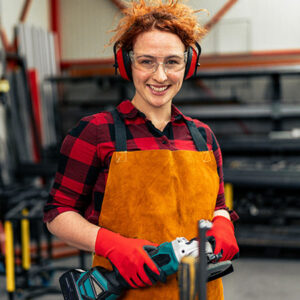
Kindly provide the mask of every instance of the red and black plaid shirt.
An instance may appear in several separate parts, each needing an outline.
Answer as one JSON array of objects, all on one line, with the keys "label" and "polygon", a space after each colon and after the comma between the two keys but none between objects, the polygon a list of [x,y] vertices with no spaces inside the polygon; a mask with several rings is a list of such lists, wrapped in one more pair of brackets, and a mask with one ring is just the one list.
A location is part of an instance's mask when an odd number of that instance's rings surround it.
[{"label": "red and black plaid shirt", "polygon": [[[44,222],[52,221],[58,214],[68,211],[78,212],[91,222],[97,225],[102,204],[111,156],[115,150],[115,136],[112,116],[110,112],[102,112],[81,119],[77,126],[68,133],[64,140],[61,148],[58,168],[53,186],[50,192],[49,199],[45,206],[44,215]],[[146,119],[144,114],[140,112],[128,100],[121,103],[117,108],[127,127],[127,151],[164,149],[175,150],[186,150],[197,151],[184,119],[191,120],[193,119],[183,115],[173,104],[171,120],[162,132],[155,128],[150,121]],[[213,133],[207,125],[195,119],[195,124],[207,143],[208,150],[213,150],[216,159],[220,180],[219,191],[216,203],[216,209],[226,209],[224,197],[224,188],[221,151]]]}]

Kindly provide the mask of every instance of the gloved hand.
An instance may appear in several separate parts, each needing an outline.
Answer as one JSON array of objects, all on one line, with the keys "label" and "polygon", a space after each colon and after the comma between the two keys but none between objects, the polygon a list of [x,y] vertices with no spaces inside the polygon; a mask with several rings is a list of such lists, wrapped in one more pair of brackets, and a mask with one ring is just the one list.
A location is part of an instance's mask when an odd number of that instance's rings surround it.
[{"label": "gloved hand", "polygon": [[100,228],[97,235],[95,246],[95,253],[98,255],[103,256],[110,260],[114,266],[129,285],[134,288],[143,287],[154,284],[159,280],[165,283],[166,276],[162,270],[155,264],[146,251],[147,246],[157,247],[158,245],[145,240],[139,239],[127,238],[117,233],[115,233],[104,228]]},{"label": "gloved hand", "polygon": [[239,248],[234,234],[234,227],[231,221],[225,217],[221,216],[215,216],[212,221],[213,225],[211,229],[206,232],[207,239],[212,245],[214,250],[214,254],[219,254],[221,251],[222,255],[220,261],[231,260],[238,257],[239,252]]}]

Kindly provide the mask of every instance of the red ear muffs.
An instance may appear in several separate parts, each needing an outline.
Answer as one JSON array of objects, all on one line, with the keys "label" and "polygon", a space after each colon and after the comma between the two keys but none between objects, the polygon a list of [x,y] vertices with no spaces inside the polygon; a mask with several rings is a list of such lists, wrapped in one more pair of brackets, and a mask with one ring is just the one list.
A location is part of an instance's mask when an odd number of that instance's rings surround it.
[{"label": "red ear muffs", "polygon": [[116,45],[117,47],[116,43],[114,46],[114,50],[115,64],[114,64],[116,75],[117,73],[117,69],[119,69],[119,72],[122,78],[129,81],[133,81],[132,80],[131,63],[129,55],[130,54],[121,47],[116,52]]},{"label": "red ear muffs", "polygon": [[[122,78],[129,81],[132,81],[131,62],[129,55],[129,53],[121,47],[117,50],[116,49],[117,44],[115,44],[114,47],[114,52],[115,62],[114,66],[117,75],[117,69],[119,69],[119,72]],[[187,50],[187,61],[185,70],[184,79],[185,80],[193,76],[194,75],[196,75],[198,63],[199,58],[201,53],[201,49],[200,45],[196,42],[195,44],[197,48],[197,52],[193,47],[189,46]]]},{"label": "red ear muffs", "polygon": [[196,76],[198,64],[198,61],[201,53],[201,49],[200,45],[196,42],[195,44],[197,48],[198,51],[196,51],[193,47],[189,46],[187,50],[187,60],[185,72],[184,76],[184,80],[185,80],[192,77],[192,76]]}]

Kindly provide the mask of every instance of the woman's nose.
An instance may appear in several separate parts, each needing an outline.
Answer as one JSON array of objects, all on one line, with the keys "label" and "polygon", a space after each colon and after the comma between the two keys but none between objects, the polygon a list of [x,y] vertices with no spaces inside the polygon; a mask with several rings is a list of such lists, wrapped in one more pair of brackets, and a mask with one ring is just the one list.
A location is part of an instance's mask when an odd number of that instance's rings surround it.
[{"label": "woman's nose", "polygon": [[163,63],[159,63],[154,73],[153,74],[153,79],[158,80],[156,81],[162,82],[168,79],[167,75],[165,71],[164,65]]}]

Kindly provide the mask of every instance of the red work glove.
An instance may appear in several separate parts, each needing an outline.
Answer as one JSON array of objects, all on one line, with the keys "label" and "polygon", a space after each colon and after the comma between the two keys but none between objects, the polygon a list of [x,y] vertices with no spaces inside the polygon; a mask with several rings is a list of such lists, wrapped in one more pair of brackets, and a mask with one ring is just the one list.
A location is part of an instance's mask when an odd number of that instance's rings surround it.
[{"label": "red work glove", "polygon": [[104,228],[100,228],[97,235],[95,246],[95,253],[98,255],[103,256],[110,260],[114,266],[129,285],[134,288],[143,287],[153,284],[159,280],[165,283],[165,273],[159,269],[159,268],[150,257],[144,247],[151,246],[157,247],[158,245],[145,240],[128,238],[124,237],[117,233],[115,233]]},{"label": "red work glove", "polygon": [[220,261],[231,260],[238,257],[239,252],[239,248],[234,234],[234,227],[231,221],[225,217],[221,216],[215,216],[212,221],[213,225],[211,229],[207,231],[206,235],[209,241],[212,245],[214,250],[214,254],[219,254],[221,251],[222,255]]}]

